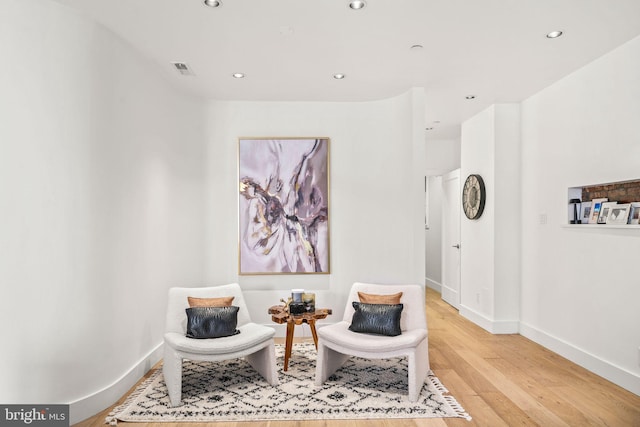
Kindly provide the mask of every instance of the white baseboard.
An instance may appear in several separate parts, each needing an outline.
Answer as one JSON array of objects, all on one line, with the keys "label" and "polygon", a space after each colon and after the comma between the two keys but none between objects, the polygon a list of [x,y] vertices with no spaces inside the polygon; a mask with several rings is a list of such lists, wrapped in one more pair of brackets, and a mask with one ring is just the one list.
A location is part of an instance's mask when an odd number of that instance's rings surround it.
[{"label": "white baseboard", "polygon": [[640,375],[634,373],[612,364],[598,357],[563,340],[549,334],[525,323],[520,323],[520,334],[564,357],[592,372],[637,395],[640,395]]},{"label": "white baseboard", "polygon": [[160,343],[123,375],[110,385],[88,396],[70,403],[70,425],[80,422],[97,414],[115,403],[133,387],[156,363],[162,359],[162,354],[163,344]]},{"label": "white baseboard", "polygon": [[517,321],[495,321],[465,306],[460,306],[459,314],[486,330],[494,334],[506,334],[517,333],[558,354],[586,369],[637,395],[640,395],[640,375],[634,373],[615,365],[569,343],[525,323]]},{"label": "white baseboard", "polygon": [[463,305],[460,305],[459,313],[463,316],[484,329],[493,334],[510,334],[519,333],[520,322],[516,320],[498,320],[490,319],[483,315]]},{"label": "white baseboard", "polygon": [[426,286],[437,291],[437,292],[441,293],[442,289],[442,284],[429,278],[425,277],[425,282]]}]

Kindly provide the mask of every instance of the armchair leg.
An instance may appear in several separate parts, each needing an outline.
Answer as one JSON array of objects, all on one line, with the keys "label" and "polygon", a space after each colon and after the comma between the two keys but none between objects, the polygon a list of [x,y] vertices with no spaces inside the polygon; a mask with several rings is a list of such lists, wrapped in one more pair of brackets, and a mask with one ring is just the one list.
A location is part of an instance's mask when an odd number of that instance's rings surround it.
[{"label": "armchair leg", "polygon": [[167,345],[164,346],[163,375],[167,387],[171,406],[174,407],[179,406],[181,401],[182,373],[182,358],[172,349]]},{"label": "armchair leg", "polygon": [[249,355],[245,358],[250,365],[259,373],[261,374],[270,385],[274,386],[279,384],[277,369],[277,363],[275,353],[275,346],[273,340],[269,345],[260,350]]},{"label": "armchair leg", "polygon": [[326,346],[321,339],[318,344],[318,352],[316,366],[316,372],[315,385],[320,386],[336,371],[344,364],[349,357],[349,355],[340,353]]},{"label": "armchair leg", "polygon": [[414,349],[416,350],[408,355],[408,400],[412,402],[416,402],[420,395],[426,377],[429,369],[428,348],[428,342],[426,338]]}]

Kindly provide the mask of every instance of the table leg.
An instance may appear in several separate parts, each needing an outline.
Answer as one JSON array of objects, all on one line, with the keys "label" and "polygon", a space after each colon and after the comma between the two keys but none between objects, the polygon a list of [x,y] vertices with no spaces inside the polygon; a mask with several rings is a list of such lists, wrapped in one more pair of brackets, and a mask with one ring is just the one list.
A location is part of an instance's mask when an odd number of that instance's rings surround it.
[{"label": "table leg", "polygon": [[315,346],[316,350],[318,349],[318,339],[315,324],[315,319],[309,319],[308,322],[309,325],[311,330]]},{"label": "table leg", "polygon": [[284,367],[284,371],[288,371],[288,365],[292,350],[292,347],[294,332],[295,323],[291,320],[287,322],[287,328],[285,348]]}]

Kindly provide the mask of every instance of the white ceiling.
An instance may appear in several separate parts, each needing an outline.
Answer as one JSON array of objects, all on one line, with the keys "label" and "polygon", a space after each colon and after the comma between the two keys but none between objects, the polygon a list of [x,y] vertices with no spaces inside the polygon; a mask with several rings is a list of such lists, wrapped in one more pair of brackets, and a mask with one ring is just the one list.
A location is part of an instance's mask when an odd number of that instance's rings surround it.
[{"label": "white ceiling", "polygon": [[[168,79],[186,90],[203,97],[222,100],[306,101],[366,101],[394,97],[413,87],[425,87],[427,105],[424,125],[435,129],[424,132],[429,139],[458,138],[460,123],[493,103],[519,102],[554,82],[640,34],[640,0],[368,0],[365,8],[357,11],[350,9],[346,0],[223,0],[223,7],[209,8],[200,0],[55,0],[77,9],[108,27],[165,70]],[[192,68],[196,76],[181,76],[170,63],[174,61],[185,62]],[[544,37],[552,30],[562,30],[565,34],[556,40]],[[247,78],[234,80],[232,73],[244,72]],[[346,73],[346,79],[334,80],[334,73]],[[476,95],[474,100],[465,100],[466,95]],[[414,45],[423,45],[422,49],[410,49]]]}]

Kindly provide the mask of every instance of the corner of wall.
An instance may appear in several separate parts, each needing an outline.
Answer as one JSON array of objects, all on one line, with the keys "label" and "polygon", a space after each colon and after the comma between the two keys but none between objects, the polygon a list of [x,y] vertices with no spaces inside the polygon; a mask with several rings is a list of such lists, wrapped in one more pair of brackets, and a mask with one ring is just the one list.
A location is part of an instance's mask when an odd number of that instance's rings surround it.
[{"label": "corner of wall", "polygon": [[436,291],[439,293],[443,292],[442,291],[442,287],[441,283],[427,277],[425,277],[425,281],[426,287],[427,287]]},{"label": "corner of wall", "polygon": [[489,318],[486,316],[463,305],[460,305],[459,314],[491,333],[494,334],[517,334],[520,330],[520,324],[519,320],[497,320]]},{"label": "corner of wall", "polygon": [[116,402],[124,395],[147,373],[162,359],[163,343],[160,343],[151,351],[133,366],[123,375],[111,384],[99,391],[70,403],[70,426],[93,416],[94,416]]}]

